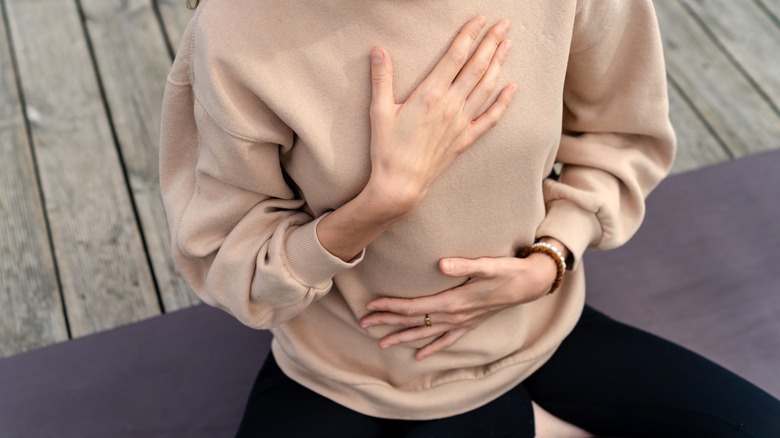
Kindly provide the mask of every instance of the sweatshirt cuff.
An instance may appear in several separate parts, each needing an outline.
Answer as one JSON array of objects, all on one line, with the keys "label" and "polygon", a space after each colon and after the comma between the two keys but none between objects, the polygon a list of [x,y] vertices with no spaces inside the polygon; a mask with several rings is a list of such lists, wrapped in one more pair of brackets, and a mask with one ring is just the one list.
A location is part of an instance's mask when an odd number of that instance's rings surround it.
[{"label": "sweatshirt cuff", "polygon": [[285,242],[286,261],[291,274],[294,278],[305,286],[319,289],[329,287],[334,276],[343,270],[351,268],[361,262],[365,254],[365,247],[352,261],[346,262],[331,253],[321,245],[316,233],[317,223],[331,212],[327,212],[309,223],[290,229]]},{"label": "sweatshirt cuff", "polygon": [[536,231],[536,239],[546,236],[557,239],[567,247],[571,254],[573,264],[570,269],[574,270],[578,268],[583,254],[589,245],[599,240],[602,232],[601,225],[595,213],[581,208],[575,203],[566,199],[557,199],[548,203],[546,216]]}]

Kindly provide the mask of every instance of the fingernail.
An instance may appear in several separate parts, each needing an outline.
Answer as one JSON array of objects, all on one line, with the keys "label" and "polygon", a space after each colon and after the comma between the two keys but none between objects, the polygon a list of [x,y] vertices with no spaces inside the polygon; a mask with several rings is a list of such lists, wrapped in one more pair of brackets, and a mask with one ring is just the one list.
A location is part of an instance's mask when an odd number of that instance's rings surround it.
[{"label": "fingernail", "polygon": [[484,16],[480,16],[477,23],[479,27],[479,28],[483,28],[487,23],[487,18]]},{"label": "fingernail", "polygon": [[502,49],[504,53],[507,53],[512,48],[512,44],[511,40],[505,40],[502,44]]},{"label": "fingernail", "polygon": [[513,96],[516,92],[518,88],[519,87],[515,84],[512,84],[512,87],[510,91],[510,95]]},{"label": "fingernail", "polygon": [[508,31],[509,30],[511,26],[511,22],[508,20],[503,20],[500,26],[500,31],[504,33]]},{"label": "fingernail", "polygon": [[372,62],[375,64],[379,64],[382,62],[383,58],[383,54],[382,50],[376,48],[372,50],[371,54]]},{"label": "fingernail", "polygon": [[452,271],[453,265],[452,261],[446,260],[444,262],[443,260],[442,266],[446,272],[448,272]]}]

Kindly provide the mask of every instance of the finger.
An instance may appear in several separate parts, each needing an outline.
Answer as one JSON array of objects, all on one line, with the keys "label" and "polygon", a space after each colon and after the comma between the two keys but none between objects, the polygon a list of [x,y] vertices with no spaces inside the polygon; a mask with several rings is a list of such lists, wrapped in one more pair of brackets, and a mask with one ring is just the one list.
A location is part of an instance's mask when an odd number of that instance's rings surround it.
[{"label": "finger", "polygon": [[444,258],[439,261],[439,268],[445,275],[457,277],[464,277],[462,276],[485,278],[491,278],[497,276],[500,272],[504,272],[511,266],[507,266],[507,260],[502,257],[483,257],[475,259],[455,258]]},{"label": "finger", "polygon": [[431,327],[419,327],[403,330],[384,337],[380,340],[380,348],[385,349],[398,344],[416,341],[434,336],[439,336],[454,327],[444,324],[439,324]]},{"label": "finger", "polygon": [[462,299],[457,294],[453,294],[454,289],[449,289],[433,295],[417,298],[408,299],[398,298],[381,298],[371,302],[366,305],[367,310],[378,312],[390,312],[405,316],[418,316],[440,312],[454,313],[459,309]]},{"label": "finger", "polygon": [[442,94],[448,90],[457,74],[463,67],[467,60],[471,49],[479,36],[487,21],[483,15],[472,19],[463,26],[445,54],[439,61],[429,76],[423,82],[423,86],[441,90]]},{"label": "finger", "polygon": [[404,327],[414,327],[423,326],[425,322],[424,316],[406,316],[390,312],[376,312],[365,317],[360,320],[360,326],[363,328],[367,328],[380,325],[388,325]]},{"label": "finger", "polygon": [[468,329],[457,329],[449,331],[442,336],[420,349],[415,355],[417,360],[423,360],[424,358],[442,350],[450,347],[468,331]]},{"label": "finger", "polygon": [[381,111],[390,107],[395,104],[393,93],[393,77],[392,64],[389,56],[383,48],[377,46],[372,48],[371,53],[371,70],[372,92],[371,111]]},{"label": "finger", "polygon": [[498,123],[511,102],[517,89],[516,84],[512,84],[505,87],[495,102],[489,107],[487,111],[474,120],[471,124],[472,133],[470,138],[478,138]]},{"label": "finger", "polygon": [[476,86],[471,91],[464,106],[464,113],[474,116],[493,95],[502,69],[512,45],[510,40],[504,40],[495,53],[485,74]]},{"label": "finger", "polygon": [[490,29],[479,45],[474,54],[459,73],[455,79],[449,92],[455,94],[461,101],[466,99],[475,87],[491,69],[495,70],[494,66],[497,62],[497,56],[499,53],[504,57],[500,60],[502,64],[508,52],[501,46],[512,24],[507,20],[502,20]]},{"label": "finger", "polygon": [[360,324],[361,328],[367,328],[382,325],[388,325],[408,328],[417,327],[421,327],[425,325],[425,316],[429,317],[432,325],[439,324],[446,324],[450,326],[458,326],[477,316],[480,312],[466,310],[458,313],[427,313],[420,315],[407,316],[389,312],[379,312],[373,313],[361,319]]}]

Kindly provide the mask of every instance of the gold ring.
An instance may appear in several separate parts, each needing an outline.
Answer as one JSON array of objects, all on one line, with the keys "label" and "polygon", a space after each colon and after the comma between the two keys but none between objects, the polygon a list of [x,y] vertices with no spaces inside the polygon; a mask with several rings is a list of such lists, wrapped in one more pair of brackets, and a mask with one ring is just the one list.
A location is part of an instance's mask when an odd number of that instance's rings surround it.
[{"label": "gold ring", "polygon": [[430,317],[429,314],[425,314],[424,321],[425,326],[428,327],[432,327],[432,322]]}]

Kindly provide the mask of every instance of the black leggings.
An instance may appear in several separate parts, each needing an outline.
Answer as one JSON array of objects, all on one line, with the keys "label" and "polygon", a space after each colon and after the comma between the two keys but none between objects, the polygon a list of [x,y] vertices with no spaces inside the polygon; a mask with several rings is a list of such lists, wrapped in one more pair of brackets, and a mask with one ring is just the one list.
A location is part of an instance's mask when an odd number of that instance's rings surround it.
[{"label": "black leggings", "polygon": [[671,342],[616,321],[586,305],[584,311],[576,326],[549,361],[531,376],[504,395],[482,407],[460,415],[431,421],[390,420],[366,416],[339,405],[301,386],[284,375],[271,354],[261,369],[250,394],[237,437],[534,437],[534,422],[531,399],[555,416],[600,436],[619,437],[780,437],[780,401],[747,381],[716,364]]}]

